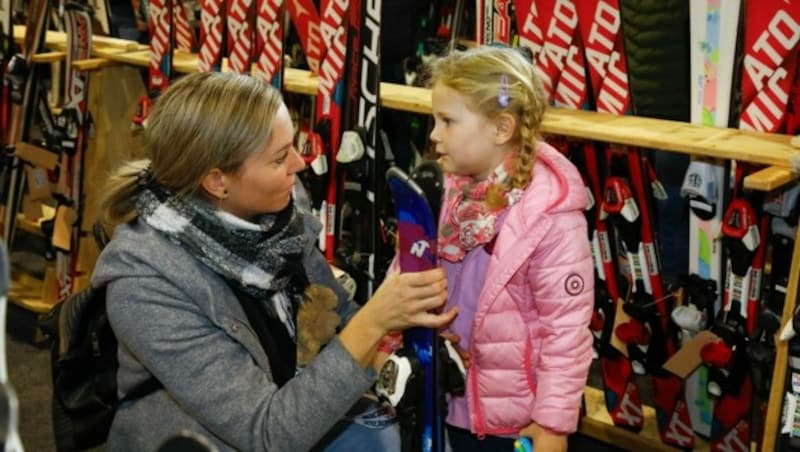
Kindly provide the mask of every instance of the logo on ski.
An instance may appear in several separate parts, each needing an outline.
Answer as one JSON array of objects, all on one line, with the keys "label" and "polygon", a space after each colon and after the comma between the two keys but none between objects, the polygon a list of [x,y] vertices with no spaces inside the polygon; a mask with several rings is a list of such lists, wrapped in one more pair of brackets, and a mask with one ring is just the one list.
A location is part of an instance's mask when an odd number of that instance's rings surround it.
[{"label": "logo on ski", "polygon": [[323,13],[320,31],[324,41],[329,48],[321,63],[319,75],[319,93],[322,97],[322,115],[328,116],[331,111],[331,103],[335,88],[344,72],[346,49],[346,29],[344,18],[347,11],[348,1],[333,1]]},{"label": "logo on ski", "polygon": [[410,249],[410,253],[418,258],[422,258],[425,254],[425,253],[431,246],[429,240],[422,239],[413,243]]},{"label": "logo on ski", "polygon": [[282,0],[258,1],[258,12],[256,26],[258,47],[261,51],[257,61],[257,74],[259,78],[270,84],[279,74],[281,66],[282,50],[282,32],[281,27],[282,17],[280,16]]},{"label": "logo on ski", "polygon": [[220,64],[221,58],[221,48],[223,28],[223,23],[220,11],[220,3],[213,1],[205,1],[202,6],[201,17],[202,27],[205,35],[201,44],[199,53],[198,66],[199,70],[203,72],[212,71]]},{"label": "logo on ski", "polygon": [[747,423],[741,420],[722,438],[721,442],[713,447],[714,450],[727,451],[735,451],[746,452],[750,450],[749,444],[746,444],[743,438],[747,438],[746,442],[749,441],[749,427]]},{"label": "logo on ski", "polygon": [[623,398],[620,404],[619,411],[619,418],[623,419],[628,425],[642,425],[643,421],[643,411],[641,405],[632,399],[631,394],[636,389],[630,382],[626,386],[626,390],[623,395]]},{"label": "logo on ski", "polygon": [[686,408],[685,403],[679,399],[676,404],[676,409],[674,410],[665,434],[666,438],[672,439],[681,446],[688,446],[694,443],[694,437],[692,428],[681,419],[681,413],[685,412]]},{"label": "logo on ski", "polygon": [[744,59],[745,81],[743,85],[743,110],[739,128],[773,133],[779,129],[786,114],[789,87],[792,82],[791,77],[784,65],[786,58],[795,47],[800,39],[800,25],[786,10],[778,10],[764,30],[758,36],[746,53]]},{"label": "logo on ski", "polygon": [[232,44],[232,48],[229,57],[230,66],[232,71],[241,74],[250,72],[249,62],[252,51],[252,30],[248,18],[252,3],[251,0],[236,0],[231,4],[228,14],[228,28]]}]

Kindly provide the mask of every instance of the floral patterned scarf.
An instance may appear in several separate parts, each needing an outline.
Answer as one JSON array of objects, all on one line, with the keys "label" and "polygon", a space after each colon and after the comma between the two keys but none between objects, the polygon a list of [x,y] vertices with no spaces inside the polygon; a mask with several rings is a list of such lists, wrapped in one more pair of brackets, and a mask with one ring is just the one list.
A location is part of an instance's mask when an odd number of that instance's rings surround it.
[{"label": "floral patterned scarf", "polygon": [[[444,207],[447,216],[442,219],[439,230],[439,257],[453,263],[461,261],[470,250],[488,243],[495,237],[497,218],[504,209],[513,205],[522,197],[523,189],[508,189],[508,182],[518,155],[518,152],[509,152],[502,163],[484,180],[477,180],[469,176],[451,176],[451,182],[445,194]],[[496,185],[507,200],[507,205],[493,208],[487,202],[487,196],[491,187]]]}]

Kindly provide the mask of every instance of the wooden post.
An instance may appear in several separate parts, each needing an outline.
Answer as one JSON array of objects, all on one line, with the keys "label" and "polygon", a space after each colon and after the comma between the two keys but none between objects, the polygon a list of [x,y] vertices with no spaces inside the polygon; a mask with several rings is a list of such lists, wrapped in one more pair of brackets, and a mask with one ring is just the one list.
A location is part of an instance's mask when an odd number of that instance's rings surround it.
[{"label": "wooden post", "polygon": [[[776,334],[776,356],[773,371],[773,376],[768,404],[769,407],[765,421],[764,435],[762,439],[762,450],[767,451],[775,450],[776,440],[780,431],[780,423],[785,390],[785,382],[788,363],[788,356],[789,346],[787,341],[779,341]],[[800,228],[798,228],[795,240],[789,279],[781,322],[782,326],[791,320],[795,309],[800,279]]]}]

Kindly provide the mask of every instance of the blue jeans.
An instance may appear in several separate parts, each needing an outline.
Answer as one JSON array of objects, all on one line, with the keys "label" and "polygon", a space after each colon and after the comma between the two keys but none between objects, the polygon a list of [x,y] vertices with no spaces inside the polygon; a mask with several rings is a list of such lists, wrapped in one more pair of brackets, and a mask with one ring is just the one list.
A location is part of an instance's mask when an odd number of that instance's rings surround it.
[{"label": "blue jeans", "polygon": [[317,445],[313,450],[324,452],[400,452],[401,448],[399,426],[395,417],[377,403],[369,401],[361,403],[347,416],[336,424]]}]

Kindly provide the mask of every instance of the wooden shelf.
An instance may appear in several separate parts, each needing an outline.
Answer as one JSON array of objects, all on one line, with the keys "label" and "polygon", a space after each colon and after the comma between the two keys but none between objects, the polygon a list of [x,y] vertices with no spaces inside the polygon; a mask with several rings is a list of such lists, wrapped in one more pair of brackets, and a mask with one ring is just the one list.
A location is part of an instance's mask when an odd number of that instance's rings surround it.
[{"label": "wooden shelf", "polygon": [[52,303],[48,303],[45,299],[45,295],[43,289],[44,283],[41,281],[23,273],[13,272],[12,279],[8,294],[8,300],[29,311],[40,314],[48,312],[52,307]]},{"label": "wooden shelf", "polygon": [[36,220],[31,220],[25,217],[24,213],[17,213],[17,227],[26,232],[37,235],[42,236],[43,234],[41,227],[42,222],[46,221],[53,218],[55,214],[55,209],[47,205],[42,205],[42,210],[43,216]]},{"label": "wooden shelf", "polygon": [[[655,409],[649,406],[643,406],[643,413],[644,423],[642,431],[637,433],[615,427],[605,406],[603,390],[587,386],[584,393],[584,398],[586,409],[586,413],[582,418],[579,425],[579,431],[585,435],[627,450],[638,451],[674,451],[681,450],[662,443],[658,431]],[[696,437],[696,445],[694,450],[709,450],[709,445],[707,441]]]}]

